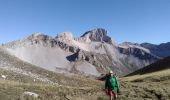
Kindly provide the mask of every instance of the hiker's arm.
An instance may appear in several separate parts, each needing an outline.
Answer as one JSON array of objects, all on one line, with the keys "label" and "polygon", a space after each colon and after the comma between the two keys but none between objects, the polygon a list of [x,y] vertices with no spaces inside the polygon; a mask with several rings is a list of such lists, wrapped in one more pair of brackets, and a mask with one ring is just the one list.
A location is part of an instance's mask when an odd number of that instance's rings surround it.
[{"label": "hiker's arm", "polygon": [[120,91],[120,85],[116,76],[116,81],[118,92]]},{"label": "hiker's arm", "polygon": [[107,86],[108,82],[107,84],[107,78],[105,81],[105,90],[109,89],[108,88],[108,84]]}]

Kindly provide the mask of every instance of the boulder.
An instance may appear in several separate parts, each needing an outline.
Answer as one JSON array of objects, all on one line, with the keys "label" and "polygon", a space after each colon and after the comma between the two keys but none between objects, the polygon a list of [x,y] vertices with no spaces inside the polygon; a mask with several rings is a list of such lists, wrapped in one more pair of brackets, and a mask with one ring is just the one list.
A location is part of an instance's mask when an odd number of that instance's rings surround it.
[{"label": "boulder", "polygon": [[28,91],[24,92],[20,97],[19,100],[42,100],[42,98],[37,94],[33,92],[26,92]]}]

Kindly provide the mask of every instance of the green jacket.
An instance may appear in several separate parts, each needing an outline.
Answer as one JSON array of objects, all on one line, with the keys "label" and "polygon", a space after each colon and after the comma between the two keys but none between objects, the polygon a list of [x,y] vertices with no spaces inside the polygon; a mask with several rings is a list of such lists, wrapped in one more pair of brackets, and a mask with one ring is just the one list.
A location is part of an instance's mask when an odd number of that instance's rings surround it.
[{"label": "green jacket", "polygon": [[108,76],[106,77],[105,88],[107,90],[111,90],[116,92],[120,91],[120,86],[118,81],[116,77],[117,76],[111,76],[113,77],[109,76]]}]

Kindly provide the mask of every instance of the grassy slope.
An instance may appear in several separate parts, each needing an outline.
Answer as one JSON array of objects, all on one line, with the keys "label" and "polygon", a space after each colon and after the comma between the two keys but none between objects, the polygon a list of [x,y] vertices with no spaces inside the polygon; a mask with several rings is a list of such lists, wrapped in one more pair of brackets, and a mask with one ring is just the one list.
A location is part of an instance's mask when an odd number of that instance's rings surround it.
[{"label": "grassy slope", "polygon": [[[105,84],[97,81],[92,81],[88,84],[92,86],[87,87],[86,84],[88,83],[84,83],[85,86],[77,86],[61,85],[63,86],[52,85],[44,83],[31,83],[33,82],[28,83],[24,83],[16,81],[2,80],[1,78],[0,83],[0,97],[4,99],[1,100],[11,100],[12,97],[15,100],[20,97],[23,92],[28,91],[34,92],[39,94],[41,96],[41,100],[107,100],[108,98],[101,89],[104,85]],[[143,75],[139,76],[140,75],[129,77],[127,77],[120,79],[121,87],[121,93],[118,98],[118,100],[169,100],[170,98],[170,74],[170,70],[164,70],[166,71],[162,71],[150,74]],[[93,85],[94,83],[98,85]]]},{"label": "grassy slope", "polygon": [[[122,83],[123,88],[122,89],[122,95],[120,95],[120,100],[170,100],[170,69],[168,69],[166,70],[160,71],[152,73],[141,75],[137,75],[129,77],[126,77],[121,80],[123,80]],[[128,99],[125,99],[126,98]]]},{"label": "grassy slope", "polygon": [[9,100],[13,99],[16,100],[20,97],[23,92],[28,91],[34,92],[40,95],[41,99],[39,100],[67,100],[67,98],[71,99],[72,100],[74,99],[75,100],[78,98],[82,98],[82,100],[86,100],[88,97],[88,99],[93,98],[94,100],[98,98],[99,97],[99,93],[98,95],[95,94],[96,92],[97,94],[100,89],[89,87],[78,87],[60,86],[56,86],[48,84],[42,84],[22,83],[10,81],[2,81],[1,79],[0,85],[0,96],[2,100]]},{"label": "grassy slope", "polygon": [[[62,74],[57,74],[43,69],[24,62],[23,62],[16,58],[4,53],[4,52],[0,51],[0,60],[4,59],[13,66],[8,66],[21,69],[27,72],[29,72],[33,74],[38,74],[38,75],[46,78],[53,82],[56,82],[60,85],[51,84],[47,82],[43,82],[38,80],[34,81],[35,79],[32,77],[8,70],[5,70],[0,68],[0,75],[7,75],[7,79],[5,80],[4,81],[1,77],[0,80],[0,100],[18,100],[23,92],[27,91],[32,92],[34,92],[40,95],[41,99],[39,100],[108,100],[108,98],[101,89],[104,87],[104,83],[102,82],[97,81],[78,76],[70,75],[72,76],[66,76]],[[137,75],[120,79],[121,87],[121,93],[119,96],[118,100],[169,100],[170,98],[170,80],[169,82],[170,76],[170,70],[166,70],[158,72],[142,75]]]},{"label": "grassy slope", "polygon": [[[16,100],[20,97],[22,93],[26,91],[38,93],[42,99],[43,100],[62,100],[74,98],[74,100],[79,99],[85,100],[90,99],[90,98],[94,100],[98,98],[104,92],[101,92],[102,83],[101,82],[86,78],[81,76],[71,75],[57,74],[53,72],[49,71],[22,61],[10,55],[0,48],[0,75],[6,75],[8,79],[4,80],[0,77],[0,100]],[[48,81],[42,81],[34,77],[30,76],[33,75],[38,76],[38,78],[44,78],[48,80],[50,80]],[[58,84],[52,84],[49,82],[50,81]],[[11,69],[18,69],[15,71],[9,69]],[[6,67],[8,68],[6,70],[5,66]],[[24,74],[22,73],[26,73],[26,75]]]}]

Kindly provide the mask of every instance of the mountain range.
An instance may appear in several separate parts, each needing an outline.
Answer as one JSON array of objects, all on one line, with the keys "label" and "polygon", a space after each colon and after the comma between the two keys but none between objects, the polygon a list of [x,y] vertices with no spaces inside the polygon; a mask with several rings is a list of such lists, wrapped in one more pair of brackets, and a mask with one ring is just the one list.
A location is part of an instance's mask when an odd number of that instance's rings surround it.
[{"label": "mountain range", "polygon": [[94,76],[98,76],[112,70],[119,75],[126,75],[153,63],[165,57],[170,56],[170,43],[165,43],[157,45],[146,43],[139,44],[135,43],[125,42],[118,45],[111,37],[107,35],[107,30],[100,28],[94,29],[86,32],[80,37],[74,38],[71,32],[64,32],[59,34],[55,37],[48,36],[42,33],[35,33],[23,39],[10,42],[2,45],[1,48],[9,53],[9,54],[14,56],[25,62],[38,66],[47,70],[59,73],[72,74],[77,74],[89,76],[90,75]]}]

